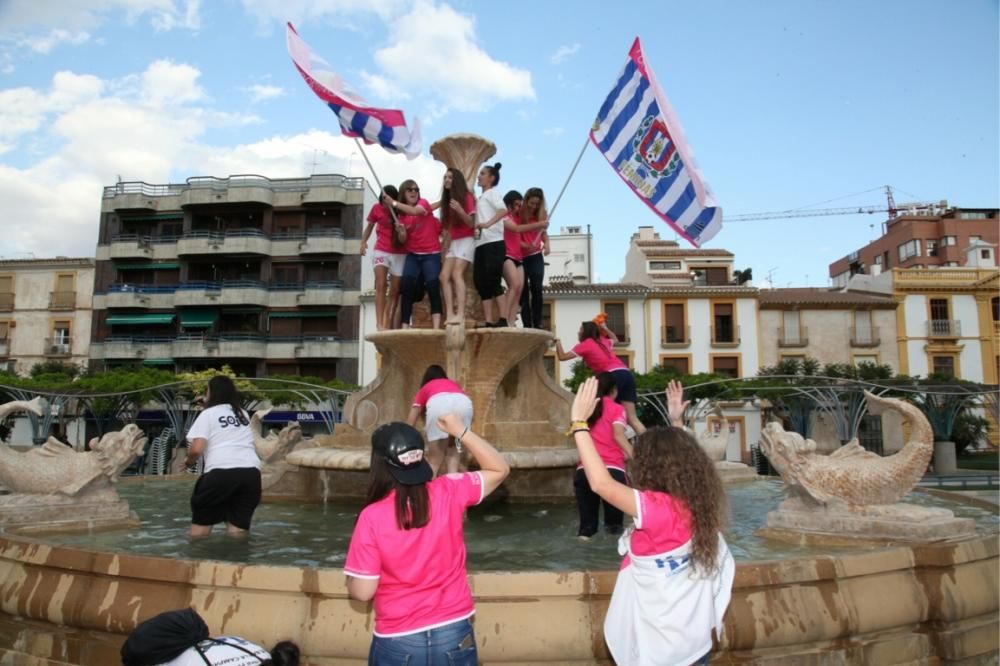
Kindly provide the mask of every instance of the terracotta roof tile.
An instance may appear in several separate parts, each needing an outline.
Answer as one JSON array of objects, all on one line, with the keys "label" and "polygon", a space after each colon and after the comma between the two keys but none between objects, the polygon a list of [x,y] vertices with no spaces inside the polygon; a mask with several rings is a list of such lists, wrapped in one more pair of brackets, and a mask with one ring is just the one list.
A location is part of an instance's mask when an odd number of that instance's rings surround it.
[{"label": "terracotta roof tile", "polygon": [[762,308],[790,305],[865,305],[879,307],[895,308],[896,304],[892,296],[867,292],[843,291],[820,288],[780,288],[760,290],[760,304]]}]

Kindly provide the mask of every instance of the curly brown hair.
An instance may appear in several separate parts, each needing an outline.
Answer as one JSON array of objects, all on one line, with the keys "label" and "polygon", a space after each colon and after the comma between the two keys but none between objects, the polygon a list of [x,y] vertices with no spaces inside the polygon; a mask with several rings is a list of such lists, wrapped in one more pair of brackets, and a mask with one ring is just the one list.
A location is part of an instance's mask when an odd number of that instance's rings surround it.
[{"label": "curly brown hair", "polygon": [[663,492],[682,502],[690,510],[692,525],[692,539],[691,558],[693,567],[705,574],[712,572],[717,566],[718,533],[724,526],[728,507],[727,498],[714,464],[692,435],[680,428],[655,427],[638,436],[634,445],[634,456],[629,463],[629,475],[636,489]]}]

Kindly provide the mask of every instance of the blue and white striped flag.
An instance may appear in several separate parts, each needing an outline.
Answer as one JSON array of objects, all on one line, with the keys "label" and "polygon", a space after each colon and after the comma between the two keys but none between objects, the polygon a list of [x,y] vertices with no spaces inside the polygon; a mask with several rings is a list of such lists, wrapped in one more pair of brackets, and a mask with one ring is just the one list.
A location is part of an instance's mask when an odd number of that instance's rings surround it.
[{"label": "blue and white striped flag", "polygon": [[680,235],[697,247],[712,238],[722,226],[722,210],[698,171],[678,121],[666,97],[645,62],[639,39],[636,38],[630,50],[629,59],[612,90],[601,107],[590,133],[591,140],[635,194]]}]

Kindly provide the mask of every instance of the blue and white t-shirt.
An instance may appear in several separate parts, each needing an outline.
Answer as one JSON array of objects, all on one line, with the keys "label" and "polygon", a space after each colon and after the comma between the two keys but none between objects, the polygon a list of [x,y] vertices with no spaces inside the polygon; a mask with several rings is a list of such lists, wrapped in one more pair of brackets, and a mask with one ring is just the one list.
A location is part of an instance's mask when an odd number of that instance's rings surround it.
[{"label": "blue and white t-shirt", "polygon": [[262,647],[238,637],[228,636],[222,636],[203,641],[196,646],[188,649],[172,660],[160,666],[256,666],[271,658],[270,653]]},{"label": "blue and white t-shirt", "polygon": [[204,451],[204,472],[214,469],[262,467],[255,449],[248,417],[245,412],[237,416],[230,405],[223,404],[207,408],[201,412],[188,431],[186,438],[190,442],[197,438],[207,439],[207,445]]}]

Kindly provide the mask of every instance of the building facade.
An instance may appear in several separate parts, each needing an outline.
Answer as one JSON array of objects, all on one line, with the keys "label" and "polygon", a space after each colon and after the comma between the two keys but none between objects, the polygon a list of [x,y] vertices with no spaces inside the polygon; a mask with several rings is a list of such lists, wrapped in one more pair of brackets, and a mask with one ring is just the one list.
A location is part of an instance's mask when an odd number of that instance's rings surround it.
[{"label": "building facade", "polygon": [[85,366],[88,359],[89,335],[91,327],[91,297],[94,280],[95,261],[89,258],[59,258],[49,259],[0,260],[0,369],[26,374],[38,363],[49,361]]},{"label": "building facade", "polygon": [[544,284],[548,285],[553,278],[558,282],[569,280],[576,284],[593,282],[592,245],[592,236],[589,226],[571,225],[561,228],[558,234],[549,233],[550,254],[545,258],[546,267]]},{"label": "building facade", "polygon": [[258,176],[234,176],[225,179],[191,178],[180,184],[152,185],[140,182],[119,183],[104,189],[95,269],[90,361],[95,368],[143,364],[185,371],[228,365],[245,376],[303,375],[357,382],[360,267],[359,247],[365,190],[363,179],[328,174],[296,179],[270,179]]},{"label": "building facade", "polygon": [[902,211],[899,216],[885,222],[882,236],[868,244],[829,265],[829,274],[834,287],[844,287],[852,275],[859,274],[873,275],[895,268],[957,267],[965,264],[966,251],[973,242],[982,241],[994,245],[1000,244],[1000,212],[996,209],[945,208],[922,211]]}]

